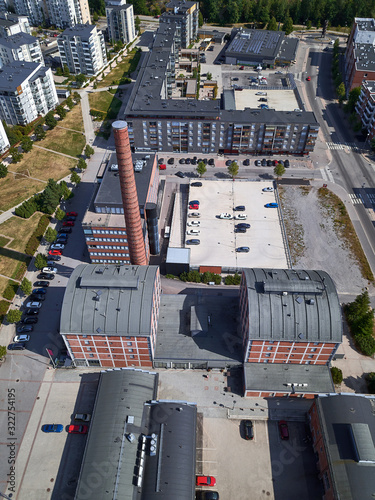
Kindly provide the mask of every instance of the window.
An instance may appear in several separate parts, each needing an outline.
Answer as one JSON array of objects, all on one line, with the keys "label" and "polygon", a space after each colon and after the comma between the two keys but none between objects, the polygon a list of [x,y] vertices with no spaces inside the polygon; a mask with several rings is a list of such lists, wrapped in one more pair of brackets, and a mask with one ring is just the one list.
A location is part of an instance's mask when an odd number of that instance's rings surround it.
[{"label": "window", "polygon": [[309,360],[310,359],[314,357],[313,355],[308,355]]},{"label": "window", "polygon": [[91,343],[88,341],[84,341],[85,345],[89,345]]},{"label": "window", "polygon": [[133,355],[128,356],[131,358],[129,359],[133,359],[136,357]]},{"label": "window", "polygon": [[132,342],[127,342],[127,346],[132,346]]},{"label": "window", "polygon": [[314,352],[318,349],[315,348],[310,349],[310,352]]}]

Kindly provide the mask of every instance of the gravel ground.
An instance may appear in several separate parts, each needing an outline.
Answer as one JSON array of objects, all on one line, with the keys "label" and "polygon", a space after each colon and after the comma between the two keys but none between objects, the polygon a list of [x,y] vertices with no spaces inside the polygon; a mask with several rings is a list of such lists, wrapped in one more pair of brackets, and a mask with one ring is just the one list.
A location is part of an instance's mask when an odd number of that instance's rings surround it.
[{"label": "gravel ground", "polygon": [[362,276],[358,265],[351,254],[345,242],[337,236],[334,226],[334,219],[327,209],[321,205],[316,188],[304,186],[281,186],[280,193],[282,201],[284,219],[287,230],[293,265],[296,269],[301,268],[323,270],[330,274],[336,285],[339,294],[342,293],[358,295],[369,284]]}]

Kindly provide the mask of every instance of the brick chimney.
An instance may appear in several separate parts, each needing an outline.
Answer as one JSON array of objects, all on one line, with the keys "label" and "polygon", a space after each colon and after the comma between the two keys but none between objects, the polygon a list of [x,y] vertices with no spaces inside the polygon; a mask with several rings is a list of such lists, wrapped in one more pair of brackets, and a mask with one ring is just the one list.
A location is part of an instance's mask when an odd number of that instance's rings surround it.
[{"label": "brick chimney", "polygon": [[142,228],[138,197],[136,187],[132,157],[128,134],[127,121],[116,121],[112,124],[114,135],[117,160],[119,172],[121,190],[124,212],[131,265],[147,265],[148,263],[146,256],[145,245]]}]

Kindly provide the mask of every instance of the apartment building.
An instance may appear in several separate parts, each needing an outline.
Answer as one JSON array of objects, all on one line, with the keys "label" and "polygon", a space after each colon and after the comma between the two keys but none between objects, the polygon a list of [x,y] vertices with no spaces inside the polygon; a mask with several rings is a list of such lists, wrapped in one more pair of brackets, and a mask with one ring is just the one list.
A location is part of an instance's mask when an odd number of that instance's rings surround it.
[{"label": "apartment building", "polygon": [[17,15],[27,16],[33,26],[37,26],[46,22],[61,29],[74,26],[80,23],[90,23],[90,14],[88,0],[14,0],[14,7]]},{"label": "apartment building", "polygon": [[131,43],[136,38],[135,29],[133,5],[127,3],[123,0],[110,0],[106,2],[107,31],[109,40],[115,42],[120,41],[125,44]]},{"label": "apartment building", "polygon": [[5,121],[8,125],[26,125],[34,120],[39,116],[44,116],[58,104],[58,100],[54,83],[51,69],[33,62],[15,61],[0,69],[0,119]]},{"label": "apartment building", "polygon": [[102,32],[98,30],[95,25],[83,24],[78,24],[73,27],[65,29],[63,33],[58,36],[57,40],[62,66],[67,65],[71,74],[83,74],[89,76],[93,76],[100,72],[103,67],[107,62],[104,38]]},{"label": "apartment building", "polygon": [[345,81],[347,93],[355,87],[361,86],[364,80],[375,80],[375,19],[369,18],[355,18],[348,40],[345,55]]},{"label": "apartment building", "polygon": [[9,140],[6,134],[2,121],[0,121],[0,154],[2,154],[7,150],[9,149],[10,145]]},{"label": "apartment building", "polygon": [[361,92],[356,105],[356,112],[360,118],[362,123],[363,128],[367,130],[367,140],[370,141],[375,137],[375,81],[364,81],[362,84]]},{"label": "apartment building", "polygon": [[28,17],[24,16],[18,16],[9,12],[5,11],[0,11],[0,36],[5,37],[11,36],[21,32],[31,34],[30,24]]},{"label": "apartment building", "polygon": [[233,100],[221,99],[202,100],[192,99],[172,99],[172,92],[175,85],[175,74],[179,59],[178,43],[176,38],[177,28],[176,24],[162,23],[154,36],[153,44],[150,51],[145,53],[139,73],[125,111],[131,145],[137,151],[156,151],[190,153],[257,154],[286,154],[307,155],[313,151],[319,130],[319,125],[313,112],[299,111],[278,111],[271,109],[234,109]]},{"label": "apartment building", "polygon": [[46,16],[46,8],[44,0],[14,0],[14,5],[15,13],[20,16],[24,16],[28,17],[29,21],[32,26],[37,26],[42,24],[48,16]]},{"label": "apartment building", "polygon": [[0,37],[0,69],[5,65],[12,63],[14,61],[19,61],[34,62],[38,64],[44,65],[44,61],[40,45],[38,39],[24,32],[16,33],[5,38]]},{"label": "apartment building", "polygon": [[189,44],[198,37],[199,11],[199,6],[198,2],[179,0],[173,0],[166,5],[166,12],[161,15],[159,20],[160,24],[172,24],[176,26],[175,39],[178,48],[188,48]]},{"label": "apartment building", "polygon": [[68,282],[65,293],[61,313],[60,332],[75,366],[128,367],[152,367],[159,313],[161,289],[159,268],[155,266],[141,266],[81,264],[75,268]]}]

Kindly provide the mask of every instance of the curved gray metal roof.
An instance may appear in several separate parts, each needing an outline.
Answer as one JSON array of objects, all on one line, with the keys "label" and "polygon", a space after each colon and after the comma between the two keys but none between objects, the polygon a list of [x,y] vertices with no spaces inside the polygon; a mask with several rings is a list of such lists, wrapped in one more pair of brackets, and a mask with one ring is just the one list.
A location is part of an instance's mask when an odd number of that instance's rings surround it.
[{"label": "curved gray metal roof", "polygon": [[148,336],[151,330],[151,318],[154,287],[159,271],[158,266],[134,266],[83,264],[76,267],[69,280],[65,293],[62,308],[60,327],[60,334],[67,334],[71,333],[97,335]]},{"label": "curved gray metal roof", "polygon": [[243,269],[243,276],[248,292],[249,324],[249,340],[275,340],[325,342],[332,342],[337,343],[342,341],[342,328],[341,309],[335,285],[330,276],[325,271],[280,269]]}]

